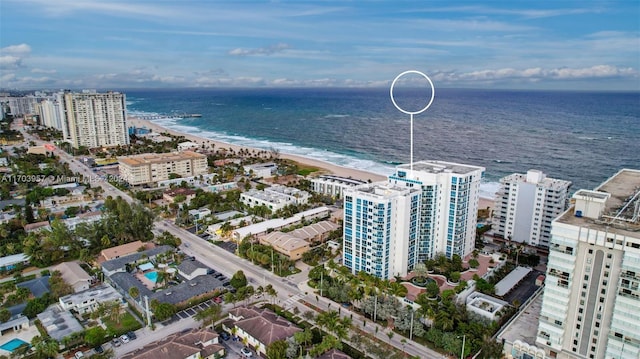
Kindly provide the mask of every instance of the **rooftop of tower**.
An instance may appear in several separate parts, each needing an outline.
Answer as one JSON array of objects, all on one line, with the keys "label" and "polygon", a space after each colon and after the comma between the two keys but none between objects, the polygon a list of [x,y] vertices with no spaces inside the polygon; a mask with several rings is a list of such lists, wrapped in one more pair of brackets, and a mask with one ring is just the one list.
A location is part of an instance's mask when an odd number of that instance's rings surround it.
[{"label": "rooftop of tower", "polygon": [[[413,170],[418,171],[430,173],[444,173],[467,174],[479,170],[484,171],[483,167],[462,164],[450,162],[440,161],[419,161],[413,163]],[[397,166],[398,169],[411,170],[411,164],[402,164]]]},{"label": "rooftop of tower", "polygon": [[580,190],[575,193],[572,200],[572,207],[558,218],[557,222],[588,228],[617,233],[636,238],[640,238],[640,170],[622,169],[594,190]]}]

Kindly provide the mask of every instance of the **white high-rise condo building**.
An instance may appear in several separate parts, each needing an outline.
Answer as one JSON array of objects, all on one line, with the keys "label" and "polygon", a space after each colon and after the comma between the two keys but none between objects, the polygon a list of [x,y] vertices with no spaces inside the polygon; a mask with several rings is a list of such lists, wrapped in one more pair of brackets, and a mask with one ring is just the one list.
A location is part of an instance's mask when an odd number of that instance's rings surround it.
[{"label": "white high-rise condo building", "polygon": [[39,102],[36,106],[36,112],[40,117],[40,123],[44,126],[54,128],[61,131],[63,130],[63,118],[61,118],[61,113],[65,113],[60,109],[60,103],[54,100],[50,99],[46,99]]},{"label": "white high-rise condo building", "polygon": [[344,189],[344,231],[343,264],[356,273],[362,270],[382,278],[406,275],[415,265],[442,253],[450,258],[454,255],[464,257],[473,251],[475,242],[479,187],[484,168],[440,161],[424,161],[398,166],[395,174],[389,177],[387,182],[368,184]]},{"label": "white high-rise condo building", "polygon": [[416,263],[430,259],[440,254],[450,258],[454,255],[458,255],[463,258],[474,250],[477,224],[477,217],[480,183],[485,169],[481,167],[442,161],[421,161],[412,164],[405,164],[397,166],[395,175],[389,176],[389,183],[402,186],[421,190],[421,199],[418,217],[419,228],[416,252]]},{"label": "white high-rise condo building", "polygon": [[640,358],[640,170],[623,169],[594,190],[580,190],[573,195],[572,207],[552,222],[547,273],[536,343],[543,347],[549,358],[603,358],[607,359]]},{"label": "white high-rise condo building", "polygon": [[63,131],[67,137],[64,137],[76,148],[83,146],[88,148],[117,146],[130,144],[126,123],[126,114],[125,95],[117,92],[98,93],[92,92],[75,93],[67,92],[62,98],[64,102],[64,115],[67,131]]},{"label": "white high-rise condo building", "polygon": [[343,264],[351,270],[353,274],[363,271],[381,278],[391,278],[397,275],[402,276],[406,275],[408,268],[414,265],[412,257],[416,253],[417,228],[420,193],[419,189],[410,189],[381,182],[344,189],[344,216],[343,229],[344,233],[343,252]]},{"label": "white high-rise condo building", "polygon": [[530,170],[525,174],[514,173],[501,179],[501,187],[497,194],[493,221],[495,234],[509,240],[535,246],[548,247],[552,220],[566,210],[569,204],[569,190],[571,182],[563,180],[548,178],[539,170]]}]

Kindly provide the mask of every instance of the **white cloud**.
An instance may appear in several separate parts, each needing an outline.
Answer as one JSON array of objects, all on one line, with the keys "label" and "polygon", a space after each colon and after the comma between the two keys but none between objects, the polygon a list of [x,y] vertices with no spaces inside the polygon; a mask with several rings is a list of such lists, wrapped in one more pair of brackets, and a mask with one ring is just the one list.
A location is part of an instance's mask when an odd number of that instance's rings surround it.
[{"label": "white cloud", "polygon": [[229,51],[228,54],[234,56],[244,56],[265,55],[270,55],[275,53],[284,51],[290,48],[289,44],[282,43],[278,43],[278,44],[260,48],[250,49],[237,48]]},{"label": "white cloud", "polygon": [[27,44],[22,43],[24,44],[15,45],[11,45],[0,49],[0,52],[6,54],[10,54],[20,56],[24,56],[28,55],[31,51],[31,47]]},{"label": "white cloud", "polygon": [[534,68],[516,69],[512,68],[490,69],[459,73],[454,71],[444,71],[436,72],[433,76],[434,80],[448,83],[463,82],[486,81],[511,80],[529,80],[533,81],[550,80],[576,80],[610,78],[632,78],[640,76],[638,70],[628,67],[619,67],[608,65],[595,65],[595,66],[580,68],[570,68],[566,67],[558,68],[545,69],[538,67]]},{"label": "white cloud", "polygon": [[0,49],[0,54],[2,54],[0,57],[0,67],[4,69],[14,69],[22,66],[23,59],[29,55],[31,51],[31,47],[29,45],[22,43],[24,44],[6,46],[6,47]]},{"label": "white cloud", "polygon": [[7,69],[8,68],[16,68],[21,66],[22,59],[20,57],[8,55],[6,56],[0,56],[0,67]]},{"label": "white cloud", "polygon": [[47,69],[33,68],[31,71],[31,73],[36,73],[49,74],[53,74],[57,73],[57,70],[53,69]]}]

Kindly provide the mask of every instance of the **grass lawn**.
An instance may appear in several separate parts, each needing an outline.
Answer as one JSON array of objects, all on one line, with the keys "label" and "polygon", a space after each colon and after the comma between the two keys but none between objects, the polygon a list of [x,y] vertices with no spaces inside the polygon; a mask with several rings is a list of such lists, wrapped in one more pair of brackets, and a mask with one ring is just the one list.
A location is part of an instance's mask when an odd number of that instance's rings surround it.
[{"label": "grass lawn", "polygon": [[142,327],[142,326],[130,313],[126,312],[120,317],[119,323],[116,323],[108,317],[103,317],[102,320],[105,325],[106,325],[109,336],[119,336],[130,331],[136,330]]}]

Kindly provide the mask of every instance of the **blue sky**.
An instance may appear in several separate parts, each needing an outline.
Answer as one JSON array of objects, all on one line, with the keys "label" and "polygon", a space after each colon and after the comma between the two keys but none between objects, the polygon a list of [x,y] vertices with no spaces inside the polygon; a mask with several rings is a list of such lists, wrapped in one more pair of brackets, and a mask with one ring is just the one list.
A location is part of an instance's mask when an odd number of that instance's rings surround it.
[{"label": "blue sky", "polygon": [[247,1],[168,0],[128,1],[103,0],[1,0],[0,5],[0,88],[88,88],[199,87],[388,86],[396,75],[406,70],[418,70],[428,74],[437,87],[545,89],[640,90],[640,3],[636,1],[280,1],[267,2]]}]

